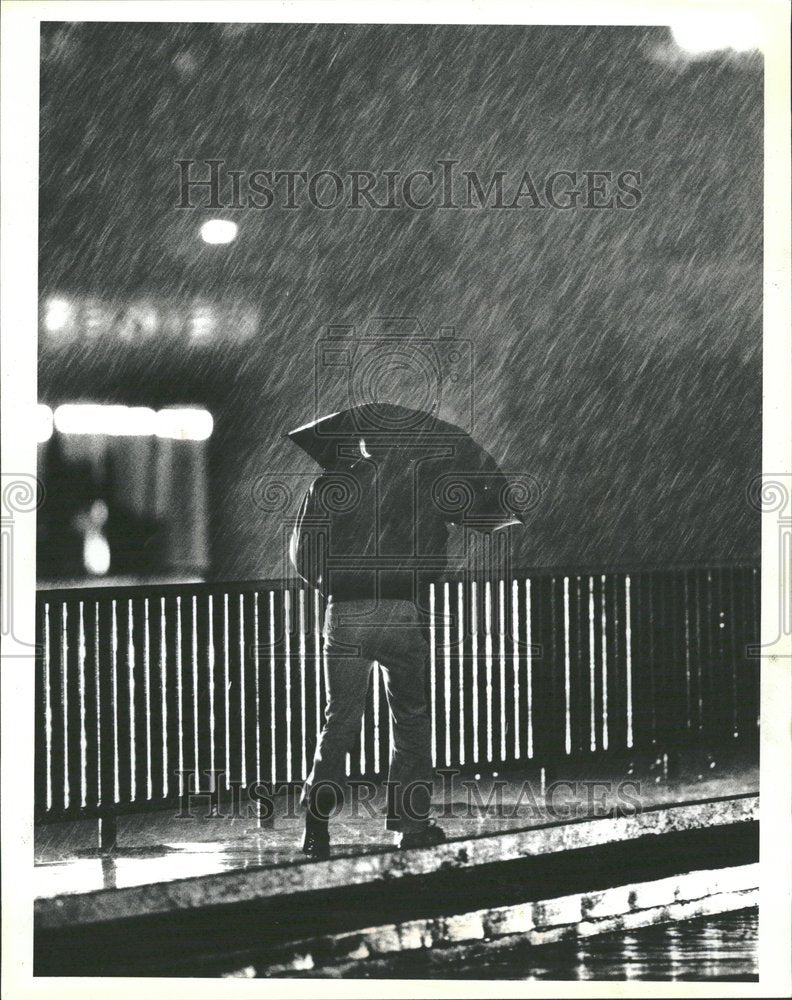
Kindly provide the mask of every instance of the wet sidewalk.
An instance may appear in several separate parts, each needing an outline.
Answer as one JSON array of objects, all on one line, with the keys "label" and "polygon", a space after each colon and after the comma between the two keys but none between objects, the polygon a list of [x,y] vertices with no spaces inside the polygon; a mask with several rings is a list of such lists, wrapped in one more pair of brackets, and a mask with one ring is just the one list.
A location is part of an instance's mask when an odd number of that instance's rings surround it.
[{"label": "wet sidewalk", "polygon": [[[249,807],[224,807],[220,815],[209,817],[205,800],[196,801],[187,816],[172,810],[119,817],[117,848],[103,855],[96,850],[96,824],[90,821],[44,825],[36,828],[34,889],[37,899],[156,884],[252,869],[313,866],[298,850],[302,822],[296,789],[273,797],[274,814],[269,825],[261,825]],[[759,767],[737,751],[687,756],[672,779],[666,759],[647,757],[615,772],[613,763],[559,766],[551,773],[535,769],[523,777],[492,772],[463,778],[441,772],[435,782],[434,813],[451,842],[564,824],[589,819],[632,816],[664,805],[692,803],[758,793]],[[384,830],[385,793],[383,788],[361,787],[349,794],[342,811],[332,820],[332,859],[382,854],[394,851],[394,836]]]}]

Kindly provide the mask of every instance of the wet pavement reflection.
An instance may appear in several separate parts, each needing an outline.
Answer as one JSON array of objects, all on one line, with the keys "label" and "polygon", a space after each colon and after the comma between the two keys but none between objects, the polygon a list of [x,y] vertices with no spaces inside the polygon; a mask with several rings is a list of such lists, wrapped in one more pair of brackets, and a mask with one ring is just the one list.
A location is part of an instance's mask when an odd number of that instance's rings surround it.
[{"label": "wet pavement reflection", "polygon": [[[303,825],[296,794],[276,796],[271,824],[263,826],[244,809],[208,818],[204,806],[186,817],[173,810],[119,817],[117,849],[104,855],[95,849],[95,823],[88,821],[43,825],[36,828],[34,891],[36,898],[150,884],[254,868],[310,864],[298,850]],[[489,835],[577,819],[623,813],[631,796],[640,810],[671,802],[686,802],[758,791],[758,767],[734,761],[710,767],[708,760],[691,760],[677,780],[669,781],[652,765],[615,777],[603,771],[565,769],[562,775],[535,774],[523,781],[510,777],[507,783],[492,773],[462,782],[436,781],[434,813],[450,839]],[[384,830],[384,790],[368,803],[347,802],[331,823],[333,858],[394,850],[394,836]],[[625,781],[634,782],[626,794]]]}]

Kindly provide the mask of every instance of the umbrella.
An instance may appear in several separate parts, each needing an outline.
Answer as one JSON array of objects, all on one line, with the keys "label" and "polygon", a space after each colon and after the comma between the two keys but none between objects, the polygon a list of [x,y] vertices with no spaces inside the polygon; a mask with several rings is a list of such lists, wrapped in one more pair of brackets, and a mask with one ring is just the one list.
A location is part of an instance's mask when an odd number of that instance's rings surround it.
[{"label": "umbrella", "polygon": [[506,475],[492,455],[464,429],[431,413],[389,403],[369,403],[328,414],[289,432],[287,436],[328,472],[352,467],[363,459],[376,461],[383,482],[402,480],[409,463],[415,463],[420,470],[424,491],[447,522],[493,530],[524,521],[525,513],[535,499],[535,482],[522,475],[516,478]]}]

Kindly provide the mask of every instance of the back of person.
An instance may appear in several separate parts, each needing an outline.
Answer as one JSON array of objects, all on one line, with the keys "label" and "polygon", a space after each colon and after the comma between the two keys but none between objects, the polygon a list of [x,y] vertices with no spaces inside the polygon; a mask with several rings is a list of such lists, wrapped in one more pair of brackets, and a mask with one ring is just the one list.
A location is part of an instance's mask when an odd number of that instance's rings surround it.
[{"label": "back of person", "polygon": [[434,476],[426,463],[406,460],[390,461],[386,458],[364,458],[351,466],[321,473],[305,496],[292,542],[293,561],[301,576],[335,602],[359,600],[408,600],[425,609],[429,584],[442,574],[445,564],[448,529],[441,510],[433,503],[431,487]]}]

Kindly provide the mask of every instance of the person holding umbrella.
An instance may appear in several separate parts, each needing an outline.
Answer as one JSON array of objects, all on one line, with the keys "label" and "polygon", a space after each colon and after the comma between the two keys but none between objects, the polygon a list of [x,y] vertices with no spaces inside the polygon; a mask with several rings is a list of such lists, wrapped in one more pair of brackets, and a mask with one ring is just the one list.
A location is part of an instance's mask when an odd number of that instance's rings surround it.
[{"label": "person holding umbrella", "polygon": [[497,502],[509,485],[492,457],[463,430],[430,414],[390,404],[367,404],[324,417],[288,434],[324,468],[303,499],[291,542],[291,559],[299,575],[327,599],[323,630],[327,702],[323,727],[302,795],[307,817],[301,851],[316,860],[330,857],[329,819],[343,793],[346,755],[353,748],[364,710],[372,662],[380,663],[393,727],[393,746],[389,769],[387,829],[395,833],[400,849],[437,845],[447,838],[430,815],[432,782],[431,735],[425,688],[428,647],[423,635],[429,587],[445,570],[449,524],[459,520],[459,490],[465,492],[465,509],[477,504],[480,526],[491,528],[505,519]]}]

